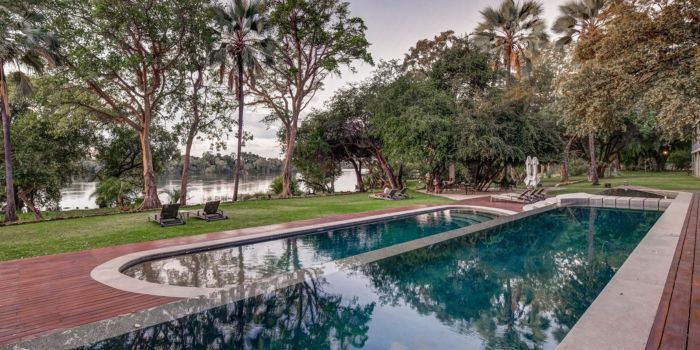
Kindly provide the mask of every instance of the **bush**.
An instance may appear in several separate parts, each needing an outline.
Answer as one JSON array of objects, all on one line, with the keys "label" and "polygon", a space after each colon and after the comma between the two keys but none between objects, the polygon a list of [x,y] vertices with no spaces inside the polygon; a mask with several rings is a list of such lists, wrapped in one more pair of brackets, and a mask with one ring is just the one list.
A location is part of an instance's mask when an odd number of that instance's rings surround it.
[{"label": "bush", "polygon": [[690,169],[692,162],[692,158],[691,153],[687,150],[682,149],[678,149],[671,152],[668,158],[667,162],[673,166],[675,170],[681,170]]},{"label": "bush", "polygon": [[[270,191],[275,194],[278,195],[282,193],[283,185],[283,181],[282,176],[278,176],[273,179],[273,180],[270,186]],[[298,182],[294,179],[293,178],[291,185],[292,195],[295,195],[299,193]]]},{"label": "bush", "polygon": [[586,161],[580,158],[572,158],[569,162],[569,175],[572,176],[580,176],[585,175],[588,173],[589,163]]}]

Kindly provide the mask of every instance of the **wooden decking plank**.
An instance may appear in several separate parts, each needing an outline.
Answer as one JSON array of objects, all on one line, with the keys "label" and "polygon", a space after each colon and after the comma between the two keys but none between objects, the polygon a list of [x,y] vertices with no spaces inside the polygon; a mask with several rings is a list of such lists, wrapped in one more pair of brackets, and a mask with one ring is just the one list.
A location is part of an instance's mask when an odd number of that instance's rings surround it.
[{"label": "wooden decking plank", "polygon": [[700,195],[694,193],[672,262],[655,320],[648,338],[646,349],[696,349],[700,339],[697,334],[700,324],[700,262],[700,247],[698,226],[700,214]]}]

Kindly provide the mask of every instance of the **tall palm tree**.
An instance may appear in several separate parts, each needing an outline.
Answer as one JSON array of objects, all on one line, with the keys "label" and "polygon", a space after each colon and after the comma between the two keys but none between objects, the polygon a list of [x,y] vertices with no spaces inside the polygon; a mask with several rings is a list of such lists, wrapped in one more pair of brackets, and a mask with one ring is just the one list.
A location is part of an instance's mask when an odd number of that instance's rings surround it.
[{"label": "tall palm tree", "polygon": [[[556,45],[560,47],[571,45],[575,43],[579,44],[593,41],[602,35],[606,21],[604,11],[610,2],[609,0],[573,0],[559,7],[561,14],[555,21],[552,28],[554,32],[563,35],[556,41]],[[598,173],[595,147],[595,136],[593,132],[588,133],[588,139],[590,158],[590,180],[594,186],[599,184],[599,175]],[[593,57],[589,54],[578,54],[573,57],[579,61],[584,61]]]},{"label": "tall palm tree", "polygon": [[554,22],[552,29],[555,33],[563,35],[556,41],[556,45],[561,47],[574,43],[576,39],[587,40],[592,40],[601,35],[605,24],[605,17],[603,12],[610,0],[579,0],[577,1],[571,1],[559,7],[561,14]]},{"label": "tall palm tree", "polygon": [[266,25],[264,15],[263,1],[257,0],[234,0],[224,6],[214,6],[214,17],[218,25],[221,38],[221,46],[213,53],[213,58],[220,66],[221,81],[228,74],[228,86],[237,94],[238,104],[238,125],[237,136],[238,140],[237,149],[233,200],[237,201],[239,181],[241,170],[241,152],[243,139],[244,88],[245,82],[254,86],[256,74],[260,74],[262,70],[261,59],[263,55],[263,47],[266,40],[264,36]]},{"label": "tall palm tree", "polygon": [[0,7],[0,113],[2,118],[6,195],[5,222],[17,221],[14,183],[13,178],[13,164],[10,131],[12,117],[10,108],[8,82],[17,84],[17,96],[25,96],[32,92],[28,76],[22,70],[30,70],[41,73],[46,64],[53,65],[59,61],[57,40],[52,34],[43,30],[39,26],[44,18],[35,10],[37,3],[31,1],[6,2]]},{"label": "tall palm tree", "polygon": [[529,55],[537,51],[538,47],[544,43],[548,42],[548,36],[545,23],[540,17],[544,11],[540,2],[530,0],[517,3],[513,0],[504,0],[498,8],[488,7],[480,12],[484,18],[483,22],[479,23],[473,35],[475,42],[484,48],[495,53],[497,58],[496,67],[504,66],[509,83],[512,79],[511,73],[514,67],[517,78],[521,77],[523,64],[529,64]]}]

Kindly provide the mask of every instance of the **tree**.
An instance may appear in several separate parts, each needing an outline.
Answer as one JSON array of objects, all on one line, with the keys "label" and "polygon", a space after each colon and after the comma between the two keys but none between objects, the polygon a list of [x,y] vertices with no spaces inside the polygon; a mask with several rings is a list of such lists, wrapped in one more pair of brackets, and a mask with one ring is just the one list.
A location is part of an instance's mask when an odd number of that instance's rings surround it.
[{"label": "tree", "polygon": [[[182,57],[187,47],[190,26],[188,22],[190,17],[182,14],[198,13],[204,0],[159,0],[144,2],[93,0],[57,1],[52,18],[53,25],[61,34],[65,44],[63,51],[66,57],[65,89],[86,92],[90,98],[74,99],[66,101],[74,106],[87,109],[100,119],[118,125],[126,125],[138,133],[142,159],[143,192],[144,196],[141,209],[160,208],[153,161],[152,143],[152,129],[156,120],[160,118],[163,106],[168,97],[177,91],[180,84],[177,80],[177,66],[182,63]],[[71,97],[85,95],[72,92]]]},{"label": "tree", "polygon": [[[237,201],[239,182],[241,170],[241,158],[243,141],[243,117],[245,104],[244,99],[245,94],[244,89],[245,83],[255,87],[255,77],[263,72],[260,60],[264,49],[266,25],[264,14],[263,2],[258,0],[233,0],[225,6],[217,6],[213,7],[215,19],[220,31],[221,45],[214,54],[215,59],[220,62],[220,78],[223,82],[224,75],[228,75],[228,87],[237,94],[238,114],[237,153],[234,186],[233,201]],[[232,63],[227,62],[230,57]]]},{"label": "tree", "polygon": [[53,87],[48,79],[33,79],[33,99],[15,100],[12,107],[14,117],[12,121],[12,143],[15,147],[14,157],[14,184],[20,206],[26,207],[39,220],[43,219],[41,209],[60,210],[61,189],[67,187],[81,170],[80,161],[85,160],[95,137],[94,126],[87,116],[77,113],[64,114],[47,103],[46,97]]},{"label": "tree", "polygon": [[314,96],[323,86],[323,81],[331,74],[339,74],[342,67],[352,67],[352,62],[358,59],[372,64],[371,56],[368,51],[369,43],[365,37],[366,27],[362,19],[350,16],[349,3],[336,0],[272,0],[268,2],[271,36],[275,43],[265,75],[258,80],[256,86],[249,86],[250,90],[255,97],[255,103],[266,107],[272,112],[267,119],[270,122],[277,120],[281,121],[285,140],[285,160],[282,197],[291,196],[292,162],[300,116]]},{"label": "tree", "polygon": [[618,79],[610,81],[606,87],[616,99],[618,104],[642,116],[650,116],[655,120],[655,124],[667,139],[689,139],[700,117],[700,52],[696,49],[700,43],[700,17],[698,13],[698,2],[694,0],[668,1],[641,0],[643,1],[620,1],[611,6],[605,34],[594,47],[598,64],[615,73]]},{"label": "tree", "polygon": [[[559,7],[562,14],[555,22],[552,28],[553,31],[562,35],[556,42],[558,46],[570,45],[577,41],[574,57],[574,62],[585,62],[594,57],[595,52],[591,49],[603,34],[606,19],[604,11],[608,4],[608,0],[590,0],[582,1],[571,1]],[[595,151],[595,128],[592,123],[588,136],[588,147],[590,151],[590,180],[593,185],[599,185],[599,179]],[[584,75],[578,76],[583,79],[588,78]],[[582,117],[578,115],[575,117]]]},{"label": "tree", "polygon": [[[134,193],[135,188],[143,188],[144,179],[142,175],[143,163],[142,149],[139,142],[140,138],[139,133],[132,128],[121,126],[111,126],[111,128],[102,131],[101,136],[93,145],[96,160],[99,164],[99,170],[96,175],[98,186],[96,195],[98,206],[110,206],[114,204],[125,210],[130,209],[130,205],[135,203],[137,199]],[[160,172],[171,159],[178,154],[176,138],[161,126],[155,125],[151,130],[152,156],[153,168],[155,172]]]},{"label": "tree", "polygon": [[338,147],[340,143],[337,137],[337,129],[333,119],[333,114],[327,111],[314,111],[300,125],[297,136],[296,152],[294,154],[294,165],[301,175],[302,180],[306,188],[311,190],[330,193],[334,191],[334,183],[336,178],[342,174],[341,163],[343,155],[342,148]]},{"label": "tree", "polygon": [[427,190],[432,191],[432,179],[441,177],[451,162],[455,160],[456,151],[455,147],[457,134],[454,127],[456,118],[457,110],[454,99],[446,92],[438,89],[428,79],[414,78],[410,76],[403,76],[377,92],[371,107],[375,129],[375,133],[383,142],[384,148],[393,159],[408,163],[417,163],[422,173],[428,172]]},{"label": "tree", "polygon": [[[28,76],[22,72],[22,69],[29,69],[41,73],[46,64],[53,65],[59,61],[58,50],[58,42],[53,34],[40,27],[45,18],[35,9],[39,2],[33,0],[16,2],[7,2],[0,6],[0,34],[2,38],[0,44],[0,110],[3,128],[3,141],[5,172],[5,189],[6,193],[5,222],[17,221],[15,185],[13,175],[13,157],[10,131],[12,120],[9,97],[8,80],[18,85],[19,96],[26,96],[32,91]],[[17,70],[8,74],[6,70],[9,64],[15,66]]]},{"label": "tree", "polygon": [[[187,200],[192,146],[195,139],[203,139],[204,135],[213,143],[219,142],[223,135],[231,131],[232,120],[227,116],[227,112],[233,108],[232,102],[225,88],[214,86],[213,76],[208,71],[214,52],[214,45],[217,38],[209,23],[212,18],[209,14],[209,8],[204,2],[198,12],[190,14],[187,49],[184,59],[184,64],[177,66],[181,76],[178,80],[182,83],[176,94],[171,95],[168,100],[169,114],[182,116],[180,122],[174,127],[177,133],[184,136],[185,151],[181,173],[181,185],[178,194],[180,206],[186,206]],[[217,143],[217,149],[223,146]]]},{"label": "tree", "polygon": [[508,84],[512,81],[512,68],[515,68],[516,78],[521,79],[523,64],[529,65],[529,56],[541,45],[548,42],[548,36],[544,22],[540,17],[543,12],[542,4],[536,1],[528,0],[518,4],[513,0],[503,0],[499,8],[488,7],[481,11],[484,21],[479,23],[473,35],[474,40],[481,46],[494,53],[497,58],[495,66],[500,68],[501,64],[505,69]]},{"label": "tree", "polygon": [[361,171],[362,159],[373,157],[383,174],[383,183],[392,188],[400,188],[402,184],[383,149],[383,140],[377,132],[375,120],[371,107],[372,102],[379,96],[385,83],[381,81],[385,70],[395,68],[394,64],[381,64],[384,68],[380,68],[373,78],[357,86],[351,86],[338,90],[327,106],[337,123],[333,123],[338,133],[339,145],[343,148],[339,151],[344,152],[347,160],[353,165],[359,185],[361,178]]},{"label": "tree", "polygon": [[179,204],[184,207],[187,203],[187,199],[192,147],[195,139],[205,140],[205,137],[219,148],[223,147],[221,143],[221,137],[230,132],[232,121],[226,113],[233,109],[230,103],[230,96],[227,91],[214,85],[212,80],[208,76],[207,71],[208,61],[205,56],[200,58],[205,58],[193,64],[194,71],[183,72],[187,77],[181,92],[172,95],[173,101],[170,107],[172,115],[181,115],[183,119],[174,127],[177,133],[184,136],[185,152],[183,156],[183,163],[181,171],[181,186],[179,192]]}]

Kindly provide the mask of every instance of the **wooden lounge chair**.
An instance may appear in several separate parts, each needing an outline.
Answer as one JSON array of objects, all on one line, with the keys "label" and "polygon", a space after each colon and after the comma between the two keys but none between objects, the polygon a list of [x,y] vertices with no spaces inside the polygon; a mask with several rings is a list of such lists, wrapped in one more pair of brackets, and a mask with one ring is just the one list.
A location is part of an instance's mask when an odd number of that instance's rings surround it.
[{"label": "wooden lounge chair", "polygon": [[537,201],[546,199],[546,196],[547,198],[545,191],[547,190],[543,187],[533,191],[530,195],[531,199],[533,200],[537,200]]},{"label": "wooden lounge chair", "polygon": [[534,190],[528,190],[521,193],[512,193],[496,195],[491,195],[491,201],[497,200],[498,201],[507,201],[521,203],[532,203],[532,198],[531,196]]},{"label": "wooden lounge chair", "polygon": [[149,215],[149,221],[153,220],[155,222],[159,223],[161,227],[181,225],[184,225],[185,223],[183,216],[179,211],[179,204],[167,204],[162,207],[160,214],[155,214],[152,219]]},{"label": "wooden lounge chair", "polygon": [[390,200],[396,200],[395,195],[397,194],[398,190],[396,189],[392,189],[387,192],[369,195],[369,198],[375,199]]},{"label": "wooden lounge chair", "polygon": [[228,217],[224,215],[223,211],[219,210],[220,201],[211,201],[206,203],[202,211],[198,210],[195,214],[195,216],[208,222],[213,221],[228,219]]}]

